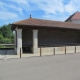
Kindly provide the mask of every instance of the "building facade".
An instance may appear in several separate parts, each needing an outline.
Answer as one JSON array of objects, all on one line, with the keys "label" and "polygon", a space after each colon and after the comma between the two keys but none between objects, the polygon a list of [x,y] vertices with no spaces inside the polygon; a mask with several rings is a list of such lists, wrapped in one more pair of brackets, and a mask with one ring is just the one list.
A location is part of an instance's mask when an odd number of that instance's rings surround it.
[{"label": "building facade", "polygon": [[12,29],[15,30],[15,52],[18,54],[20,54],[20,52],[23,53],[35,53],[39,52],[39,48],[42,47],[49,47],[69,45],[79,45],[80,43],[80,24],[76,24],[71,22],[62,22],[58,21],[46,20],[31,18],[30,16],[30,18],[20,21],[16,22],[12,24]]}]

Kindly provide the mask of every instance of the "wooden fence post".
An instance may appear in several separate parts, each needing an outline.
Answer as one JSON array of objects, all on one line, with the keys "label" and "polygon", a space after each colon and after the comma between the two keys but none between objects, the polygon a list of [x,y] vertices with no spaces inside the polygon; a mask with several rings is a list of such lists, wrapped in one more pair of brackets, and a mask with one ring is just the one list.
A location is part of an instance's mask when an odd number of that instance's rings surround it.
[{"label": "wooden fence post", "polygon": [[53,54],[55,55],[55,47],[54,47],[53,51],[54,49],[53,53],[54,52]]},{"label": "wooden fence post", "polygon": [[21,47],[20,49],[20,59],[21,57]]},{"label": "wooden fence post", "polygon": [[75,54],[76,52],[76,45],[75,47]]},{"label": "wooden fence post", "polygon": [[40,48],[40,58],[42,56],[41,47]]},{"label": "wooden fence post", "polygon": [[65,55],[66,53],[66,46],[65,48]]}]

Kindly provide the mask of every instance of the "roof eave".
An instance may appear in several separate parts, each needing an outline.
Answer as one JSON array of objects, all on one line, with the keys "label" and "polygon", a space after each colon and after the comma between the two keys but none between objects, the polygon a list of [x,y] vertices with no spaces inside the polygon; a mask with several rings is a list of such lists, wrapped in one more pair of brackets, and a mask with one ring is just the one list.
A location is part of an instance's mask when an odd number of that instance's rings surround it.
[{"label": "roof eave", "polygon": [[[69,28],[69,27],[58,27],[58,26],[42,26],[42,25],[23,25],[23,24],[12,24],[12,27],[11,28],[12,30],[15,30],[16,27],[21,28],[22,27],[22,28],[26,26],[28,26],[26,28],[39,29],[42,28],[42,29],[44,28],[47,29],[47,28],[50,28],[51,29],[51,28],[58,28],[58,29],[72,29],[72,30],[80,30],[80,29],[77,28]],[[23,26],[23,27],[22,26]]]}]

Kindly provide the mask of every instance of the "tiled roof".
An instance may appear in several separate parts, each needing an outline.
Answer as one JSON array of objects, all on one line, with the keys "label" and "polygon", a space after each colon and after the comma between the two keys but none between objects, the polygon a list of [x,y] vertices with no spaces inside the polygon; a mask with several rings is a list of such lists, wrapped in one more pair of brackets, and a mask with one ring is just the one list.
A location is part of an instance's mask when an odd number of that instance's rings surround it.
[{"label": "tiled roof", "polygon": [[80,12],[76,12],[72,18],[73,19],[80,19]]},{"label": "tiled roof", "polygon": [[37,19],[33,18],[30,18],[16,22],[13,23],[12,26],[26,26],[27,27],[32,26],[36,26],[37,28],[40,27],[48,27],[48,28],[52,27],[65,28],[69,28],[80,29],[80,24],[76,24],[69,22],[65,22],[57,21],[49,20]]},{"label": "tiled roof", "polygon": [[76,20],[80,19],[80,12],[77,11],[77,12],[70,16],[66,21],[72,20]]}]

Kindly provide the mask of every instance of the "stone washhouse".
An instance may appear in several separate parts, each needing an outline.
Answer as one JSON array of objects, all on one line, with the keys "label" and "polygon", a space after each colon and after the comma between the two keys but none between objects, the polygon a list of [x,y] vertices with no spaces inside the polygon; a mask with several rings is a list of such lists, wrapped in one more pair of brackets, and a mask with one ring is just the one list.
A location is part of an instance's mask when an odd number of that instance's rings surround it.
[{"label": "stone washhouse", "polygon": [[70,45],[68,46],[75,45],[73,46],[78,45],[80,45],[80,12],[76,12],[73,14],[67,19],[66,20],[65,22],[58,21],[48,20],[40,19],[32,18],[31,14],[30,17],[30,18],[23,20],[12,23],[12,30],[15,30],[15,52],[16,54],[20,54],[20,50],[22,54],[23,53],[36,53],[40,52],[40,47],[49,47],[47,48],[52,47],[61,46],[65,46]]}]

